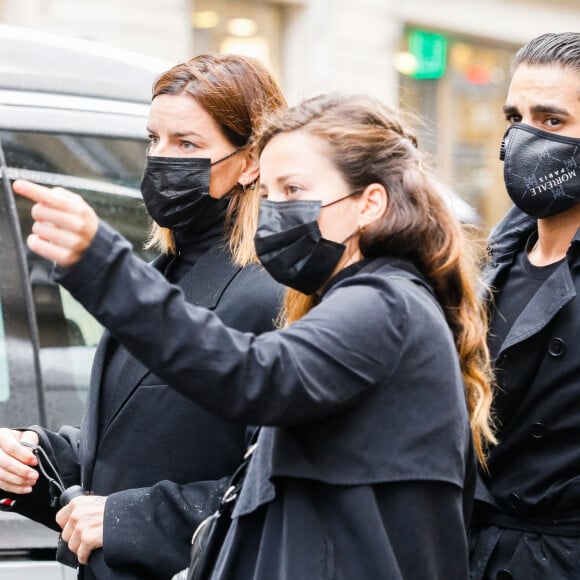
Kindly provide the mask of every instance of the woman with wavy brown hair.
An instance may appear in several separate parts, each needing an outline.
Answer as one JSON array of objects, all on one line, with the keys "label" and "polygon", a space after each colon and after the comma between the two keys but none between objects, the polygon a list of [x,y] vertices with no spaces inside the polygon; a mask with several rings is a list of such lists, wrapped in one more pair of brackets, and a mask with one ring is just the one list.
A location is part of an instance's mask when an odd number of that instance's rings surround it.
[{"label": "woman with wavy brown hair", "polygon": [[[255,239],[257,257],[274,278],[293,289],[287,297],[284,329],[258,336],[229,329],[206,309],[188,306],[171,286],[144,301],[138,289],[156,274],[132,256],[122,238],[101,222],[75,196],[20,182],[14,188],[37,202],[33,210],[36,224],[29,248],[59,263],[58,279],[138,357],[144,359],[178,391],[217,415],[262,426],[241,488],[226,496],[235,501],[230,528],[206,577],[212,580],[383,580],[468,580],[466,528],[474,491],[477,454],[483,463],[486,442],[494,441],[489,419],[490,389],[484,326],[475,294],[475,265],[469,257],[468,245],[400,114],[368,97],[322,97],[273,115],[254,141],[260,154],[260,191],[263,196]],[[173,330],[137,334],[131,326],[132,317],[143,309]],[[120,288],[131,298],[121,307],[106,295]],[[69,227],[78,217],[83,228]],[[86,272],[98,271],[89,284]]]},{"label": "woman with wavy brown hair", "polygon": [[[362,117],[369,112],[363,107],[359,113],[345,105],[338,107],[339,98],[333,115],[329,110],[318,119],[318,109],[326,106],[324,100],[316,100],[283,116],[283,121],[266,127],[258,137],[258,150],[262,149],[276,134],[304,130],[325,140],[331,149],[334,162],[354,191],[354,198],[371,178],[382,184],[388,193],[388,209],[383,218],[358,234],[361,254],[368,259],[385,255],[398,256],[415,264],[433,287],[453,334],[460,360],[470,414],[470,419],[477,457],[485,469],[485,444],[495,442],[490,415],[492,392],[490,386],[491,374],[486,343],[486,314],[477,296],[476,290],[480,283],[477,257],[478,247],[451,212],[444,198],[447,194],[439,181],[427,171],[414,134],[385,107],[376,116],[376,122],[363,123]],[[318,299],[318,294],[307,294],[291,289],[287,293],[280,321],[284,326],[298,319],[314,306]],[[349,110],[350,118],[344,119],[342,107]],[[371,105],[366,98],[361,98],[361,104]],[[373,173],[369,175],[368,167],[372,160]],[[360,132],[353,130],[358,119]]]}]

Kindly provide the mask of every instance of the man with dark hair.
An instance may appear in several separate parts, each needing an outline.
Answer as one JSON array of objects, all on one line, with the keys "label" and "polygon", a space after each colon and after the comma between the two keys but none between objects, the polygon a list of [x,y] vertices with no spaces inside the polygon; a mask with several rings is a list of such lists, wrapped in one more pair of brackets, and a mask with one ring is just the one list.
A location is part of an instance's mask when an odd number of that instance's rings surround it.
[{"label": "man with dark hair", "polygon": [[520,49],[513,60],[513,76],[503,110],[509,125],[501,147],[506,188],[515,205],[491,233],[489,251],[492,259],[487,269],[490,312],[489,348],[495,365],[497,387],[495,405],[499,444],[489,451],[488,471],[480,473],[475,511],[470,534],[471,580],[576,580],[580,578],[580,297],[580,144],[580,33],[542,34]]}]

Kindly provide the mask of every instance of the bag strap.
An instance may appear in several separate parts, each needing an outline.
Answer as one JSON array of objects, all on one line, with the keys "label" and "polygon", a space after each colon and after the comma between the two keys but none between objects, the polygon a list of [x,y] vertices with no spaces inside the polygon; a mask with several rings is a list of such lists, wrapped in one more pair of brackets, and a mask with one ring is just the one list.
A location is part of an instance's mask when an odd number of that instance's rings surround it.
[{"label": "bag strap", "polygon": [[254,431],[251,437],[246,451],[244,455],[244,460],[235,471],[231,478],[227,489],[222,497],[217,511],[220,515],[225,514],[231,515],[237,498],[242,488],[250,460],[257,446],[257,441],[261,427],[257,427]]}]

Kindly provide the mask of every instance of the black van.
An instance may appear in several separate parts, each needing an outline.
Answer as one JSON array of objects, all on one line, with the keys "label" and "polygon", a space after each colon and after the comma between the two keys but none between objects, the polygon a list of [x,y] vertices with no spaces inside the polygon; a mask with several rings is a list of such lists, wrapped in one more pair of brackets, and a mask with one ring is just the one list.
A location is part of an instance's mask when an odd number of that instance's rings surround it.
[{"label": "black van", "polygon": [[[162,61],[82,41],[60,38],[26,29],[0,26],[0,409],[0,426],[17,427],[39,424],[58,429],[62,424],[79,425],[88,384],[92,357],[102,328],[68,293],[50,280],[51,264],[28,251],[24,242],[31,229],[30,202],[12,194],[11,181],[20,177],[50,186],[63,186],[84,195],[98,214],[132,241],[136,252],[148,259],[142,248],[148,222],[138,189],[145,160],[146,126],[152,83],[156,76],[171,65]],[[43,577],[47,580],[77,577],[72,571],[54,563],[56,533],[12,513],[0,513],[0,577],[5,580]]]}]

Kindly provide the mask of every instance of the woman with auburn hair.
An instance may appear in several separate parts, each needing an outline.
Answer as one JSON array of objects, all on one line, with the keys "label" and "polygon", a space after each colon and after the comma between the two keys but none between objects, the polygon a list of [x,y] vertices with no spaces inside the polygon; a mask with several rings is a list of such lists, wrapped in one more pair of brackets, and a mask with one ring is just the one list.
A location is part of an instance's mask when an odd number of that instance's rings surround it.
[{"label": "woman with auburn hair", "polygon": [[[468,580],[466,528],[473,497],[477,455],[483,463],[485,444],[493,441],[489,415],[491,393],[484,324],[475,292],[476,267],[461,229],[444,200],[440,186],[429,173],[414,138],[396,112],[369,97],[320,96],[272,116],[255,138],[261,166],[260,189],[262,197],[255,241],[258,258],[275,279],[291,288],[286,303],[284,328],[258,336],[228,328],[209,310],[189,305],[170,287],[144,301],[138,289],[152,279],[160,289],[159,274],[133,256],[124,240],[98,219],[77,195],[16,181],[14,190],[36,201],[34,234],[28,239],[30,249],[58,263],[57,278],[137,357],[145,360],[181,393],[221,417],[261,426],[223,544],[207,577],[213,580],[318,580],[323,579]],[[135,332],[130,320],[144,309],[149,321],[164,320],[170,331]],[[121,287],[129,298],[121,307],[107,296]],[[98,272],[88,283],[87,273]]]},{"label": "woman with auburn hair", "polygon": [[[138,362],[116,339],[113,333],[106,332],[97,348],[85,416],[80,430],[65,426],[56,433],[37,426],[25,431],[0,429],[0,487],[17,499],[12,509],[58,530],[81,564],[79,575],[85,579],[167,578],[188,564],[192,530],[213,511],[246,446],[246,424],[222,420],[172,389],[144,361]],[[257,60],[240,56],[206,54],[177,65],[161,75],[154,84],[148,127],[150,142],[141,188],[145,206],[153,221],[149,244],[162,250],[152,268],[160,279],[141,285],[139,301],[151,299],[168,280],[178,286],[183,300],[209,308],[226,324],[243,332],[259,333],[272,329],[280,304],[283,291],[259,265],[250,262],[255,258],[252,235],[255,229],[259,197],[256,186],[259,175],[258,163],[249,142],[263,114],[286,106],[277,82]],[[19,440],[40,445],[57,468],[67,486],[79,484],[90,494],[76,499],[63,511],[51,506],[46,480],[34,471],[35,459],[30,448],[19,445]],[[152,335],[163,336],[171,322],[156,318]],[[125,305],[130,294],[110,289],[109,299]],[[135,329],[150,315],[144,309],[132,319]],[[147,324],[138,332],[148,334]]]}]

